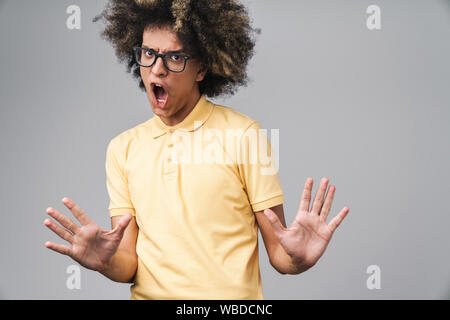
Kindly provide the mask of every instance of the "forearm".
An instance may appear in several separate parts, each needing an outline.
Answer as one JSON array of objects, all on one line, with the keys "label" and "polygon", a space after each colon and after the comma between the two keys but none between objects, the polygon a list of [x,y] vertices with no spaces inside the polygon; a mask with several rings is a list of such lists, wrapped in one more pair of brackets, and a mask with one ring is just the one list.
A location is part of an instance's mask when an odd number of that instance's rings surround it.
[{"label": "forearm", "polygon": [[124,250],[118,250],[111,259],[108,265],[105,269],[98,271],[102,274],[112,280],[118,282],[128,283],[132,283],[134,279],[136,273],[137,267],[138,262],[137,255]]},{"label": "forearm", "polygon": [[276,270],[282,274],[299,274],[311,268],[313,266],[307,264],[302,261],[296,261],[291,258],[279,243],[272,253],[272,257],[270,257],[270,263]]}]

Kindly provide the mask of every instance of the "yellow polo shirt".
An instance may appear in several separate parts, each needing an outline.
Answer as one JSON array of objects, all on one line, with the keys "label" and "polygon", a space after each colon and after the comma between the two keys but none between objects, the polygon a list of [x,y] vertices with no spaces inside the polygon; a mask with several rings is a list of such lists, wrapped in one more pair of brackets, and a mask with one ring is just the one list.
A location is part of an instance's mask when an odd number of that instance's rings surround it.
[{"label": "yellow polo shirt", "polygon": [[158,115],[114,137],[109,143],[106,154],[106,182],[110,200],[109,209],[111,217],[131,213],[135,216],[139,230],[137,242],[138,267],[134,283],[131,287],[131,299],[263,299],[258,253],[258,228],[254,212],[282,204],[284,200],[271,144],[266,134],[261,134],[261,127],[258,122],[230,108],[213,104],[203,95],[189,115],[180,123],[174,126],[166,126]]}]

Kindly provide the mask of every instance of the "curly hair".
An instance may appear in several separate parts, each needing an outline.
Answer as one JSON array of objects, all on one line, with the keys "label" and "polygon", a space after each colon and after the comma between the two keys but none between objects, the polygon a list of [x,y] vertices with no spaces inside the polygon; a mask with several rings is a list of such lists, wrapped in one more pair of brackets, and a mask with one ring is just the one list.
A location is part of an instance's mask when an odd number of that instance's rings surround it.
[{"label": "curly hair", "polygon": [[146,28],[170,26],[176,34],[188,54],[200,61],[207,69],[205,77],[199,84],[200,93],[212,97],[224,94],[234,94],[238,87],[247,85],[248,77],[246,69],[249,61],[254,54],[255,34],[260,34],[260,29],[255,29],[251,27],[247,9],[237,1],[233,0],[110,0],[105,9],[98,15],[94,17],[93,22],[104,20],[107,25],[100,36],[113,44],[118,61],[127,63],[127,70],[138,80],[140,89],[146,90],[140,74],[140,68],[133,57],[132,46],[141,46],[143,33]]}]

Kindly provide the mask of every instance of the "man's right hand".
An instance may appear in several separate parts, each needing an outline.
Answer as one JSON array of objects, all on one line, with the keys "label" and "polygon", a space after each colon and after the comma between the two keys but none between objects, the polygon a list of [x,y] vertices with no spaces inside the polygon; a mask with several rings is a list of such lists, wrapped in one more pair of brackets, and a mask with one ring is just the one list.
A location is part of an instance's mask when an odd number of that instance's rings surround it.
[{"label": "man's right hand", "polygon": [[66,245],[49,242],[44,243],[46,247],[62,254],[69,256],[83,266],[89,269],[97,271],[101,271],[107,268],[110,262],[112,257],[116,252],[123,237],[124,232],[129,223],[132,219],[132,215],[128,214],[121,217],[119,223],[111,230],[104,230],[87,216],[83,210],[69,198],[66,197],[62,199],[63,204],[71,211],[73,215],[81,224],[81,227],[75,223],[69,218],[54,208],[49,207],[45,212],[61,224],[61,226],[50,219],[44,220],[44,225],[50,229],[63,239],[70,243],[72,247]]}]

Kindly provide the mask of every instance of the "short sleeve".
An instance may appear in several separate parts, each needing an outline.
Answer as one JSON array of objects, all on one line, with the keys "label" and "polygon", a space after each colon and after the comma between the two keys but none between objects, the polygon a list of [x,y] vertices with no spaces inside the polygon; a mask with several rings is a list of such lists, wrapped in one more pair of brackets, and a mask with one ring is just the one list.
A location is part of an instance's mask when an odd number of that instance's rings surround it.
[{"label": "short sleeve", "polygon": [[106,173],[106,185],[110,200],[108,209],[111,217],[116,216],[124,215],[127,213],[131,213],[135,217],[135,210],[130,197],[127,178],[124,172],[125,157],[126,155],[125,150],[122,151],[120,147],[119,141],[117,137],[111,140],[107,148],[105,165]]},{"label": "short sleeve", "polygon": [[237,148],[237,160],[240,176],[246,190],[253,212],[259,211],[284,203],[283,191],[279,179],[277,157],[278,150],[272,149],[272,145],[266,133],[267,130],[262,130],[259,122],[253,121],[240,138],[240,142]]}]

